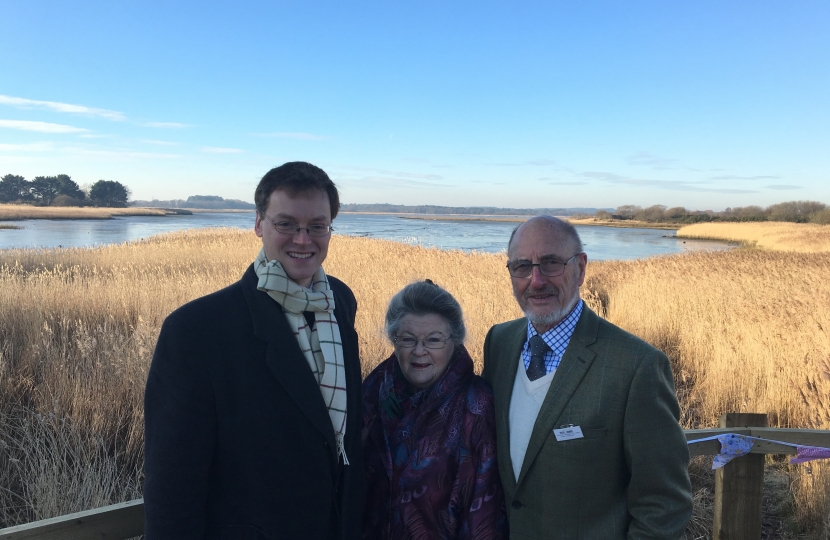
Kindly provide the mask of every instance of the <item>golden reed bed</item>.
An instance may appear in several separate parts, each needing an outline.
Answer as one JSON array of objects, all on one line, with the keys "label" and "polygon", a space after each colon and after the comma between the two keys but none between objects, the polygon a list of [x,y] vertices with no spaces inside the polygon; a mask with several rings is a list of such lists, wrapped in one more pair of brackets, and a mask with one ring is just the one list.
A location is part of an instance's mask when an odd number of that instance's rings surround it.
[{"label": "golden reed bed", "polygon": [[[0,523],[47,517],[140,495],[142,451],[142,397],[144,381],[161,321],[178,305],[236,281],[259,250],[259,240],[252,233],[229,228],[168,233],[142,241],[90,249],[0,251],[0,469],[0,485],[11,486],[13,493],[0,490]],[[625,262],[589,262],[584,298],[603,316],[654,343],[672,358],[686,427],[713,426],[723,411],[769,412],[772,426],[830,429],[830,254],[740,250],[700,252]],[[491,324],[520,316],[511,292],[503,255],[426,249],[383,240],[335,236],[325,268],[351,285],[359,301],[357,324],[365,373],[392,351],[381,330],[387,300],[406,283],[427,277],[451,291],[464,307],[469,329],[468,348],[480,366],[483,339]],[[830,468],[820,461],[810,467],[789,467],[795,514],[802,526],[824,535],[830,508]]]},{"label": "golden reed bed", "polygon": [[815,253],[830,252],[830,226],[826,225],[773,222],[743,223],[715,222],[684,226],[678,230],[677,236],[685,238],[722,240],[739,243],[751,247],[776,251],[793,251],[805,253]]},{"label": "golden reed bed", "polygon": [[109,208],[87,207],[59,207],[53,206],[41,207],[26,205],[0,204],[0,221],[13,221],[31,219],[108,219],[119,216],[162,216],[167,214],[163,209],[155,208]]}]

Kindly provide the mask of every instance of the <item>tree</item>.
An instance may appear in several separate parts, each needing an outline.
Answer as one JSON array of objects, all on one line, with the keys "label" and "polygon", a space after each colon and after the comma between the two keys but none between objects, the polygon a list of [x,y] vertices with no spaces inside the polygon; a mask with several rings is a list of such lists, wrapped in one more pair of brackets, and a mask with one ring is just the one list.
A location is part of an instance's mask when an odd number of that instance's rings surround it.
[{"label": "tree", "polygon": [[662,205],[653,205],[638,212],[635,217],[641,221],[654,222],[658,222],[663,220],[665,216],[666,206]]},{"label": "tree", "polygon": [[664,213],[666,219],[673,220],[677,220],[685,217],[688,213],[685,207],[674,207],[667,209]]},{"label": "tree", "polygon": [[59,189],[60,185],[57,178],[52,176],[47,177],[43,176],[39,176],[34,178],[31,184],[31,192],[34,198],[46,206],[51,205],[55,197],[60,193]]},{"label": "tree", "polygon": [[810,215],[810,222],[818,224],[826,225],[830,224],[830,208],[829,208],[815,212]]},{"label": "tree", "polygon": [[99,180],[92,185],[89,192],[89,198],[96,206],[117,207],[126,207],[130,192],[128,188],[119,182],[107,180]]},{"label": "tree", "polygon": [[775,204],[770,206],[766,209],[767,219],[771,221],[800,222],[806,222],[810,220],[810,216],[827,208],[825,204],[813,201],[793,201]]},{"label": "tree", "polygon": [[66,174],[59,174],[56,178],[58,185],[60,195],[64,195],[70,197],[79,201],[83,201],[85,198],[85,193],[80,189],[79,185],[75,182]]},{"label": "tree", "polygon": [[23,177],[18,175],[6,174],[0,181],[0,202],[4,202],[8,203],[18,201],[27,200],[30,196],[30,183]]},{"label": "tree", "polygon": [[624,205],[618,207],[615,211],[615,215],[623,218],[624,219],[631,219],[638,213],[643,210],[640,206],[632,205]]},{"label": "tree", "polygon": [[738,207],[733,209],[733,217],[739,221],[766,221],[766,216],[763,209],[759,206],[755,205],[744,207]]}]

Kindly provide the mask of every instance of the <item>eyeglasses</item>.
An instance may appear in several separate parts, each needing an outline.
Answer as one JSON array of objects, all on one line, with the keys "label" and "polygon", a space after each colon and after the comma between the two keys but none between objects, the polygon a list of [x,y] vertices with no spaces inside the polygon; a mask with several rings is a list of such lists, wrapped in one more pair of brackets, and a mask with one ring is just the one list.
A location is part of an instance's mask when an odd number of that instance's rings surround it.
[{"label": "eyeglasses", "polygon": [[573,256],[564,262],[556,260],[544,260],[539,263],[531,263],[531,261],[521,259],[507,262],[507,267],[511,276],[517,278],[526,278],[531,276],[533,267],[539,267],[540,272],[547,277],[555,277],[564,273],[565,267],[568,263],[581,254],[578,253]]},{"label": "eyeglasses", "polygon": [[264,216],[273,226],[276,231],[281,234],[292,235],[298,234],[301,230],[305,230],[309,236],[316,237],[322,237],[331,233],[334,229],[331,225],[321,224],[312,224],[306,227],[300,227],[294,222],[282,220],[280,221],[275,221],[266,215]]},{"label": "eyeglasses", "polygon": [[399,347],[403,349],[414,349],[417,345],[419,341],[422,342],[424,347],[428,349],[443,349],[449,339],[444,339],[437,337],[429,337],[422,340],[409,336],[399,337],[394,338],[394,343]]}]

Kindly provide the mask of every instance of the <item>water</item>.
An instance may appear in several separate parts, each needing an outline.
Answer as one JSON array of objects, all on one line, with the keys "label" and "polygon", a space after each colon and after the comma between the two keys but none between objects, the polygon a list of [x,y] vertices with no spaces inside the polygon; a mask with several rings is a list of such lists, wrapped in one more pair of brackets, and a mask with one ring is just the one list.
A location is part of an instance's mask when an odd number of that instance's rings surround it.
[{"label": "water", "polygon": [[[10,223],[24,228],[10,230],[0,229],[0,249],[26,248],[85,247],[136,240],[160,233],[194,228],[221,227],[253,228],[254,212],[228,213],[211,213],[205,212],[187,216],[143,217],[128,217],[109,220],[29,220]],[[497,252],[504,251],[511,232],[518,223],[489,221],[439,221],[401,218],[394,215],[376,214],[340,214],[334,222],[335,234],[380,238],[437,248]],[[675,231],[667,230],[583,226],[577,227],[590,260],[615,259],[619,260],[643,258],[657,255],[703,249],[728,249],[730,245],[720,242],[685,240],[673,238]]]}]

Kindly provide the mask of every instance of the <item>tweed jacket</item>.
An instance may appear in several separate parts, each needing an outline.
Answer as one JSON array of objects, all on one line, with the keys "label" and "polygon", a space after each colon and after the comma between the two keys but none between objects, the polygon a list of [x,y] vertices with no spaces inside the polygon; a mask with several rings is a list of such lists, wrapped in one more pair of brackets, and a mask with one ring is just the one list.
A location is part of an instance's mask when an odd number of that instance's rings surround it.
[{"label": "tweed jacket", "polygon": [[278,303],[257,289],[258,280],[252,264],[238,283],[178,308],[164,322],[149,372],[145,395],[145,536],[147,540],[178,539],[283,539],[348,540],[360,537],[363,497],[363,469],[361,453],[362,391],[357,336],[353,324],[356,308],[354,296],[343,283],[329,275],[345,357],[348,417],[344,444],[350,466],[338,464],[334,431],[318,385]]},{"label": "tweed jacket", "polygon": [[[537,417],[517,481],[510,454],[509,408],[521,350],[526,339],[527,319],[523,318],[491,327],[485,340],[483,376],[494,389],[499,467],[505,492],[511,540],[586,539],[608,540],[621,539],[680,539],[691,516],[692,504],[688,467],[689,456],[686,441],[678,422],[679,412],[669,361],[664,354],[643,341],[604,320],[585,306]],[[572,424],[581,428],[584,437],[558,442],[552,430]]]}]

